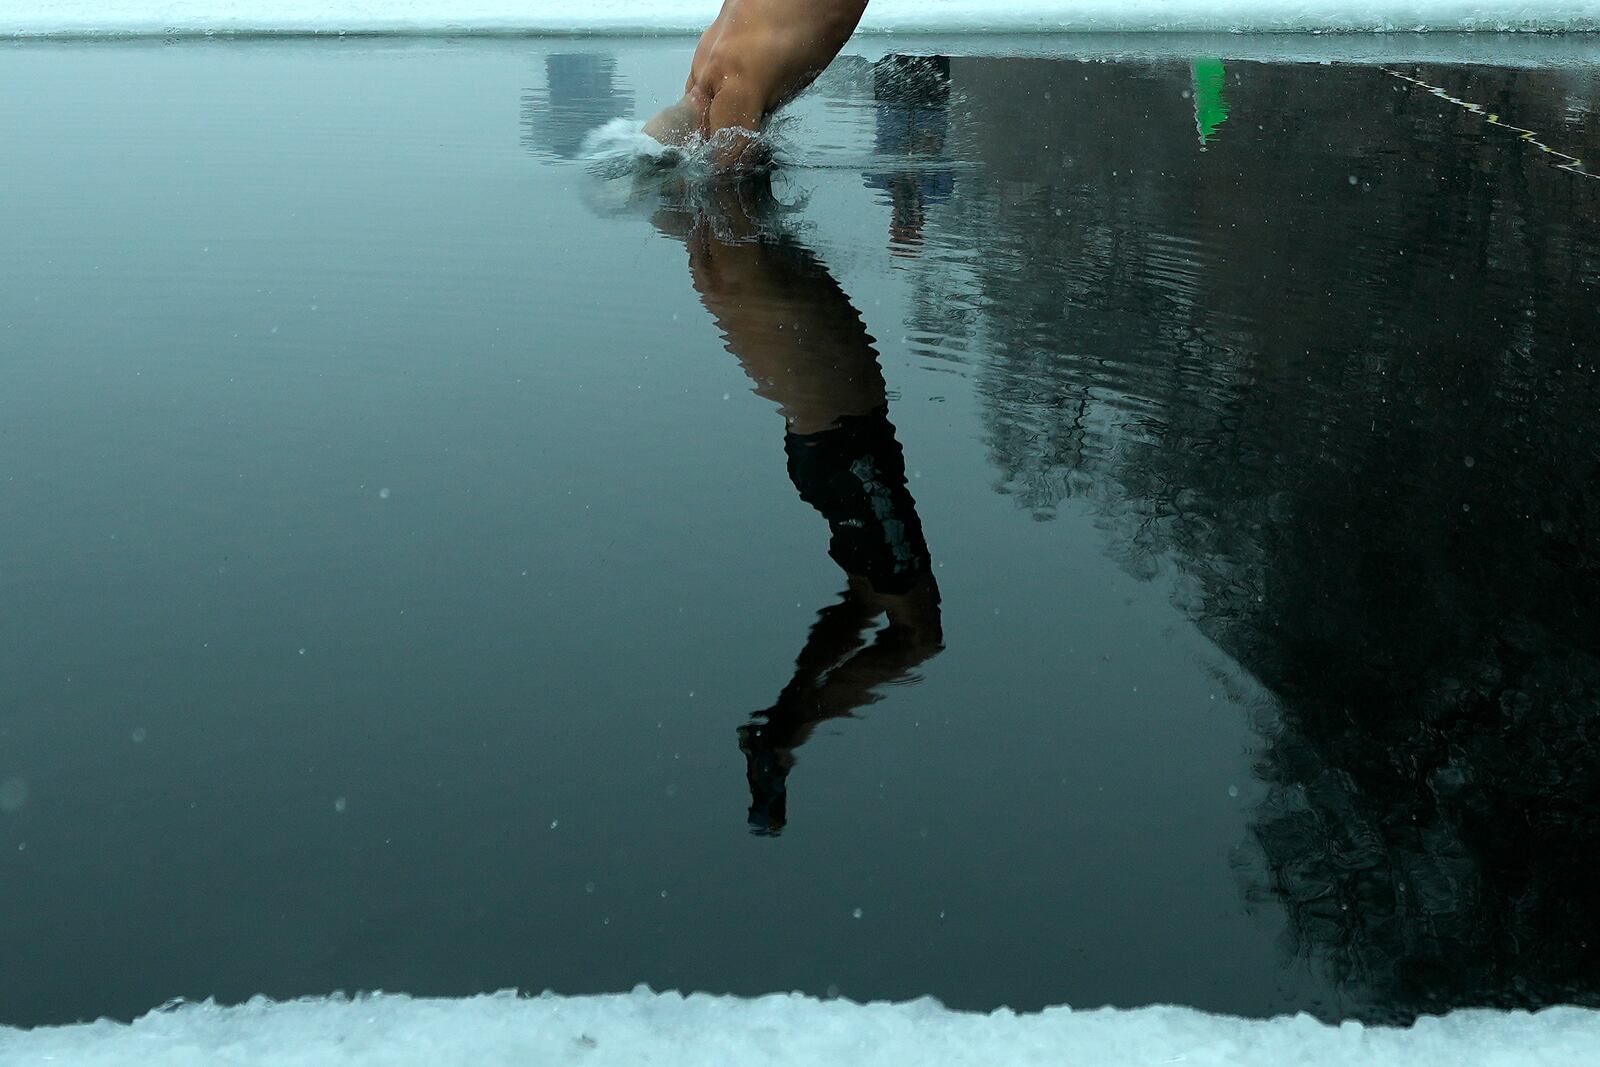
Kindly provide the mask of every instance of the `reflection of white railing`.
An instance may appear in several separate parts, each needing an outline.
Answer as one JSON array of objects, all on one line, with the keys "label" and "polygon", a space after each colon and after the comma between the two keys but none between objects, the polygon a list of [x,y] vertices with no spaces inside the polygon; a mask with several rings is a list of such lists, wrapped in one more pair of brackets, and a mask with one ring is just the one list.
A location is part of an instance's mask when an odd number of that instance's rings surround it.
[{"label": "reflection of white railing", "polygon": [[[564,33],[657,35],[700,32],[717,12],[720,0],[343,0],[33,0],[0,10],[0,34],[75,36],[115,35],[294,34]],[[864,33],[1204,32],[1499,31],[1600,30],[1600,0],[1343,0],[1336,4],[1309,4],[1302,0],[871,0],[860,30]]]},{"label": "reflection of white railing", "polygon": [[1489,112],[1481,105],[1456,97],[1442,88],[1430,84],[1418,78],[1392,69],[1384,68],[1385,73],[1426,90],[1430,94],[1483,118],[1486,124],[1514,133],[1522,140],[1551,156],[1557,168],[1587,178],[1596,179],[1600,176],[1586,170],[1581,159],[1556,149],[1543,142],[1535,132],[1503,121],[1499,115]]}]

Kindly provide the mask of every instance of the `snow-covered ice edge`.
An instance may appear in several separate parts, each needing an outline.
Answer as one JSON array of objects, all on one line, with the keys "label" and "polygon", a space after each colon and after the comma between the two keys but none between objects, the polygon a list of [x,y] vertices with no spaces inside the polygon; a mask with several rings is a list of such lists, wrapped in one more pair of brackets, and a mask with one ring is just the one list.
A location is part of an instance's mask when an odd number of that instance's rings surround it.
[{"label": "snow-covered ice edge", "polygon": [[[467,34],[670,35],[699,33],[717,12],[717,0],[401,0],[32,0],[0,9],[0,37],[46,37],[361,34]],[[1600,30],[1600,0],[1234,0],[872,0],[859,31],[866,34],[950,33],[1149,32],[1582,31]]]},{"label": "snow-covered ice edge", "polygon": [[129,1025],[107,1021],[26,1031],[0,1028],[0,1062],[12,1067],[71,1064],[75,1067],[415,1067],[654,1064],[681,1067],[716,1064],[837,1065],[1093,1064],[1097,1067],[1174,1064],[1190,1067],[1392,1067],[1576,1067],[1593,1064],[1600,1053],[1600,1012],[1565,1006],[1532,1014],[1469,1009],[1401,1028],[1324,1025],[1304,1015],[1252,1021],[1175,1007],[1075,1011],[1061,1006],[1035,1014],[955,1012],[930,999],[898,1004],[819,1000],[794,993],[753,998],[652,992],[642,986],[629,994],[523,997],[508,992],[461,999],[432,999],[393,995],[304,999],[280,1004],[260,998],[236,1007],[193,1004],[147,1014]]}]

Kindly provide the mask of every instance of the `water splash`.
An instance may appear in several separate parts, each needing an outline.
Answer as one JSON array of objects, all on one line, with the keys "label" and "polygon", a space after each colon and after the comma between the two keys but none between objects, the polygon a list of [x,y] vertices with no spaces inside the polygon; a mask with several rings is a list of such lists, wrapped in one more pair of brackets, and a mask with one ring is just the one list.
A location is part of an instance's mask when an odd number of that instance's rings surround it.
[{"label": "water splash", "polygon": [[683,149],[663,144],[642,131],[644,122],[626,118],[615,118],[589,132],[583,139],[578,157],[592,171],[604,177],[621,177],[671,167],[684,159]]},{"label": "water splash", "polygon": [[732,173],[751,174],[767,171],[773,168],[781,139],[774,128],[758,133],[734,128],[719,130],[709,137],[697,136],[684,145],[666,145],[643,131],[644,122],[618,117],[593,130],[584,138],[580,158],[592,172],[607,178],[647,175],[669,170],[689,179]]}]

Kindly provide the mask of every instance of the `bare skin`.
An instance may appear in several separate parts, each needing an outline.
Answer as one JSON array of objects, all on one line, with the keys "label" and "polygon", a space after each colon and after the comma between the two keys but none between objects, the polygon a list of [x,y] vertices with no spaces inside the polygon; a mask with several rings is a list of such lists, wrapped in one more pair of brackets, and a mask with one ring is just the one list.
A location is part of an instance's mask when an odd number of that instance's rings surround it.
[{"label": "bare skin", "polygon": [[865,10],[868,0],[725,0],[721,12],[699,40],[682,99],[647,122],[643,131],[665,144],[684,145],[695,139],[718,139],[716,163],[733,168],[747,162],[753,139],[771,115],[805,89],[832,61],[853,32]]},{"label": "bare skin", "polygon": [[731,187],[717,190],[717,210],[725,232],[720,236],[703,223],[684,235],[693,285],[760,396],[776,403],[792,433],[811,434],[836,426],[841,417],[866,414],[887,404],[887,390],[872,339],[859,313],[826,268],[799,249],[758,239],[758,228]]}]

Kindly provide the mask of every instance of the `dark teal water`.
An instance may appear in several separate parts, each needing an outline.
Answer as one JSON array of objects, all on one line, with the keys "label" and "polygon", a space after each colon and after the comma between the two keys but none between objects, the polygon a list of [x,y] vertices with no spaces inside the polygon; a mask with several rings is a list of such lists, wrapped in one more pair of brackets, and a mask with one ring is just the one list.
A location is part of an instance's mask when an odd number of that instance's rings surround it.
[{"label": "dark teal water", "polygon": [[0,73],[6,226],[0,270],[0,1023],[135,1015],[173,997],[632,987],[940,998],[957,1007],[1182,1003],[1217,1011],[1394,1021],[1457,1006],[1599,1002],[1597,693],[1600,689],[1600,186],[1580,161],[1600,149],[1593,67],[1246,62],[1179,53],[1120,61],[1047,54],[926,59],[849,55],[793,110],[770,181],[730,186],[595,176],[577,159],[585,132],[616,116],[642,118],[680,86],[687,44],[437,41],[7,47]]}]

